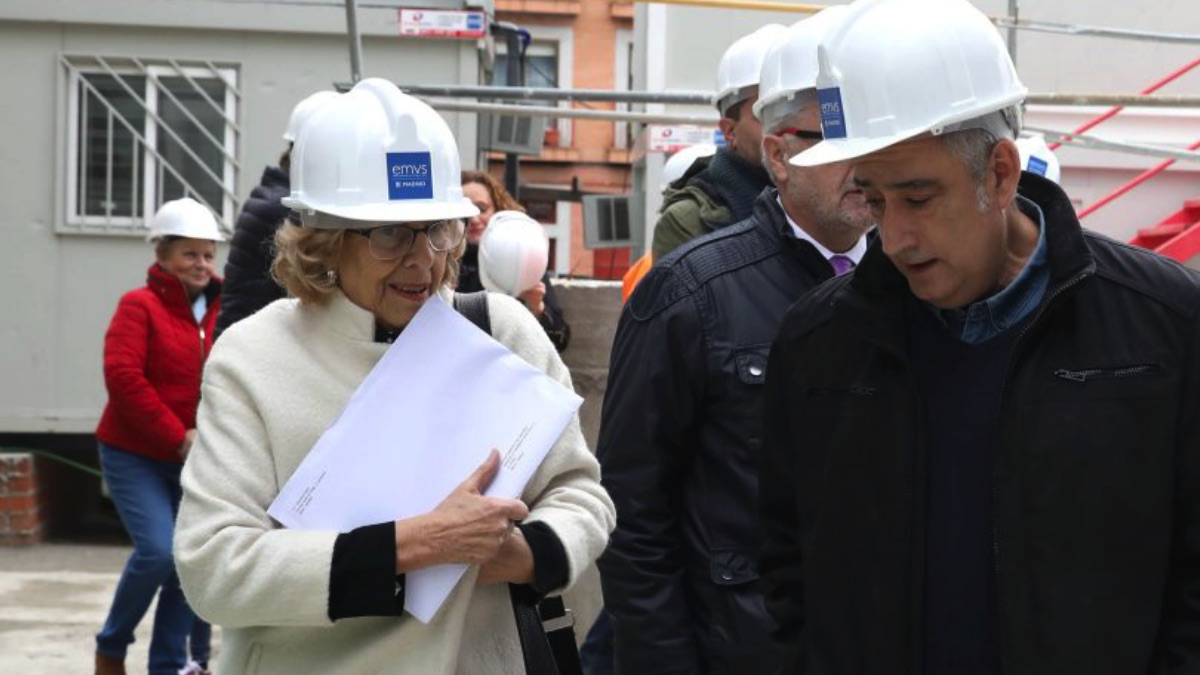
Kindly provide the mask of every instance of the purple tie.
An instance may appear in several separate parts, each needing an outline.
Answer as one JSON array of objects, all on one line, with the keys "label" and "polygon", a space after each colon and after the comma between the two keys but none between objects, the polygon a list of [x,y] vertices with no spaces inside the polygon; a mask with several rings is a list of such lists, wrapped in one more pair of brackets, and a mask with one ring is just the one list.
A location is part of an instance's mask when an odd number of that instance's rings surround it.
[{"label": "purple tie", "polygon": [[828,260],[834,271],[836,276],[840,276],[852,270],[856,265],[850,257],[841,254],[837,254],[830,257]]}]

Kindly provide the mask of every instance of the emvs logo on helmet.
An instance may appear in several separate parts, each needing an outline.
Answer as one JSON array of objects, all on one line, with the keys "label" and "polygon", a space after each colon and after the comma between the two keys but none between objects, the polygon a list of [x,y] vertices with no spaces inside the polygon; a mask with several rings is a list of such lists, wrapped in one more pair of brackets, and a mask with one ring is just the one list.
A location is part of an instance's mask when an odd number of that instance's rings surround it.
[{"label": "emvs logo on helmet", "polygon": [[431,156],[429,152],[411,152],[409,153],[387,153],[389,192],[389,200],[433,199],[431,167]]},{"label": "emvs logo on helmet", "polygon": [[827,139],[836,138],[845,138],[847,134],[844,112],[839,87],[817,89],[823,137]]}]

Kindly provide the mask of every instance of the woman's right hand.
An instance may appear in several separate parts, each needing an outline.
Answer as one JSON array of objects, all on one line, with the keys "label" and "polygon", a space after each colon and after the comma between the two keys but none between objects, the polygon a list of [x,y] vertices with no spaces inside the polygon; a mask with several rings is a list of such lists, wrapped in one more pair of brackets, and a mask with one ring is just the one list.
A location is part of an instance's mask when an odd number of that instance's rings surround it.
[{"label": "woman's right hand", "polygon": [[461,484],[433,510],[420,516],[396,522],[396,550],[397,572],[401,573],[444,563],[481,564],[492,559],[511,535],[516,522],[528,516],[528,508],[521,500],[493,498],[482,495],[500,469],[500,454],[494,448],[486,460]]}]

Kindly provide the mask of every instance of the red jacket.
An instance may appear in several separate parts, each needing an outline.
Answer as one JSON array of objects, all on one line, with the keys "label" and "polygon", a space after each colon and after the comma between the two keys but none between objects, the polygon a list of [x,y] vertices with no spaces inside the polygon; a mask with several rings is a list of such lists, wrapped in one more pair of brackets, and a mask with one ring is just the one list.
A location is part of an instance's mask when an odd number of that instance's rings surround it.
[{"label": "red jacket", "polygon": [[159,460],[183,462],[176,451],[183,442],[186,431],[195,427],[203,364],[212,345],[212,336],[220,306],[221,281],[215,278],[204,291],[209,301],[202,322],[196,322],[184,283],[152,263],[148,271],[147,286],[128,292],[121,298],[105,336],[104,351],[104,376],[109,398],[95,434],[99,441],[120,449]]}]

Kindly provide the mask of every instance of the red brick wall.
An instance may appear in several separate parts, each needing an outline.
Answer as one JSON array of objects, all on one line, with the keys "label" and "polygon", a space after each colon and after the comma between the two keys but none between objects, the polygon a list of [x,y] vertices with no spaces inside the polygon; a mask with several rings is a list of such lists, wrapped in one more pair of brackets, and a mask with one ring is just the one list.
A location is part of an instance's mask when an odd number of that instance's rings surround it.
[{"label": "red brick wall", "polygon": [[0,546],[29,545],[40,543],[44,535],[42,516],[42,501],[39,489],[35,458],[31,453],[0,454]]}]

